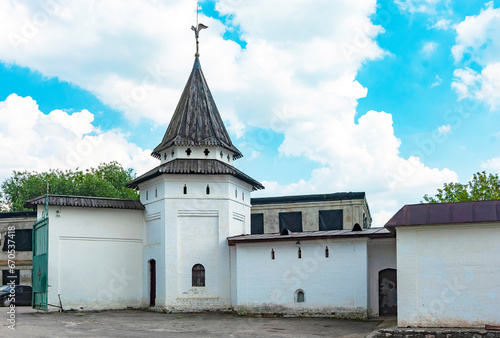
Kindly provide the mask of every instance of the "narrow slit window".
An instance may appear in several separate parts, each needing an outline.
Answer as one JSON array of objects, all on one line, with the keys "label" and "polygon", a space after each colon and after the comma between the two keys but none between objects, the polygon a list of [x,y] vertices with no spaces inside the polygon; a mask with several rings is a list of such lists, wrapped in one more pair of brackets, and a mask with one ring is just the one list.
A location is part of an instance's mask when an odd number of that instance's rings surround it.
[{"label": "narrow slit window", "polygon": [[274,260],[275,258],[275,252],[273,248],[271,251],[271,259]]},{"label": "narrow slit window", "polygon": [[148,190],[146,190],[146,192],[145,197],[147,201],[148,199]]},{"label": "narrow slit window", "polygon": [[301,248],[298,248],[298,257],[300,260],[302,255],[301,254]]},{"label": "narrow slit window", "polygon": [[155,198],[159,197],[158,196],[157,192],[157,188],[155,188]]},{"label": "narrow slit window", "polygon": [[242,192],[242,199],[244,202],[244,192]]},{"label": "narrow slit window", "polygon": [[237,189],[235,189],[235,198],[237,198]]},{"label": "narrow slit window", "polygon": [[206,194],[209,195],[210,193],[210,188],[208,184],[207,185],[206,190]]},{"label": "narrow slit window", "polygon": [[325,251],[325,257],[328,258],[329,256],[329,251],[328,246],[326,246]]},{"label": "narrow slit window", "polygon": [[187,188],[186,183],[183,188],[183,193],[186,194],[187,194]]},{"label": "narrow slit window", "polygon": [[197,264],[193,266],[192,271],[192,286],[195,287],[204,287],[205,285],[205,270],[204,266],[200,264]]}]

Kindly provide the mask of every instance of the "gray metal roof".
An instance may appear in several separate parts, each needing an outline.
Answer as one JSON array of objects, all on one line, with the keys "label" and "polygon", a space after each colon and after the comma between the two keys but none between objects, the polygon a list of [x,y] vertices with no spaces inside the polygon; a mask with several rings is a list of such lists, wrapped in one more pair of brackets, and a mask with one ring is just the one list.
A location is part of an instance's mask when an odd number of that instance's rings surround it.
[{"label": "gray metal roof", "polygon": [[287,241],[306,240],[331,239],[351,238],[356,237],[379,238],[391,238],[396,237],[390,231],[384,228],[369,228],[361,231],[343,230],[316,231],[304,232],[293,232],[288,235],[282,235],[279,233],[266,234],[250,235],[240,235],[227,238],[229,246],[242,243],[267,242]]},{"label": "gray metal roof", "polygon": [[[78,196],[56,195],[49,195],[49,205],[54,206],[64,206],[81,207],[102,208],[121,209],[138,210],[144,210],[145,208],[143,204],[138,200],[121,199],[97,197]],[[43,195],[29,200],[25,203],[25,207],[32,208],[38,205],[45,205],[46,195]]]},{"label": "gray metal roof", "polygon": [[232,175],[252,185],[253,190],[257,190],[264,189],[264,186],[259,182],[255,180],[241,171],[230,165],[221,161],[213,159],[175,159],[159,166],[140,176],[127,184],[127,187],[136,189],[140,183],[153,178],[162,174],[192,174],[211,175],[215,174],[226,175]]},{"label": "gray metal roof", "polygon": [[293,203],[313,202],[330,201],[352,200],[357,199],[365,199],[365,192],[338,192],[340,193],[322,194],[303,195],[289,196],[270,197],[256,198],[252,198],[251,201],[252,205],[280,204]]},{"label": "gray metal roof", "polygon": [[424,204],[406,205],[397,212],[384,226],[393,231],[395,226],[410,226],[427,225],[448,224],[467,223],[490,222],[500,222],[500,200],[493,200],[489,201],[474,201],[451,203],[432,203]]},{"label": "gray metal roof", "polygon": [[239,150],[233,145],[222,120],[203,74],[198,57],[196,57],[192,71],[162,141],[153,151],[152,156],[160,159],[160,152],[173,145],[180,146],[219,146],[229,150],[234,153],[233,159],[237,159],[243,156]]}]

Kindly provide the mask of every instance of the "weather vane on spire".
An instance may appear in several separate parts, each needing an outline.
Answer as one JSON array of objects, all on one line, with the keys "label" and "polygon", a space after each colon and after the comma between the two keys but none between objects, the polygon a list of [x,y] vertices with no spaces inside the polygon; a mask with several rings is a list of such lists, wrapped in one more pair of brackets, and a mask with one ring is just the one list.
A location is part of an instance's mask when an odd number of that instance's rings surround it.
[{"label": "weather vane on spire", "polygon": [[195,56],[198,57],[199,57],[199,43],[198,38],[199,40],[199,34],[200,30],[208,28],[209,27],[201,23],[198,23],[199,6],[199,2],[197,2],[196,19],[196,26],[192,26],[191,29],[195,32],[196,44],[196,52]]}]

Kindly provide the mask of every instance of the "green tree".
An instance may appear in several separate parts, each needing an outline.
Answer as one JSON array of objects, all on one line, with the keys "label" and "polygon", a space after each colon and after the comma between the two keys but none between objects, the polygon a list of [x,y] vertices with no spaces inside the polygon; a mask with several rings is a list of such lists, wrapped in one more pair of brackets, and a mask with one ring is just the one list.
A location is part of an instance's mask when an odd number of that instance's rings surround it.
[{"label": "green tree", "polygon": [[113,162],[100,164],[97,168],[91,168],[84,171],[78,170],[74,171],[70,170],[63,171],[58,169],[52,169],[47,172],[42,172],[14,171],[12,176],[4,181],[1,186],[2,192],[2,201],[0,201],[0,205],[2,205],[2,211],[25,211],[24,203],[28,200],[46,193],[47,189],[47,177],[49,180],[49,194],[105,197],[129,199],[139,199],[137,191],[125,187],[126,183],[135,178],[135,175],[132,169],[125,169],[118,163],[114,161]]},{"label": "green tree", "polygon": [[423,198],[425,202],[432,203],[458,202],[467,201],[494,200],[500,199],[500,180],[498,174],[487,174],[485,171],[474,174],[472,179],[467,184],[453,183],[445,183],[442,189],[438,189],[438,193],[433,197],[431,197],[426,194]]}]

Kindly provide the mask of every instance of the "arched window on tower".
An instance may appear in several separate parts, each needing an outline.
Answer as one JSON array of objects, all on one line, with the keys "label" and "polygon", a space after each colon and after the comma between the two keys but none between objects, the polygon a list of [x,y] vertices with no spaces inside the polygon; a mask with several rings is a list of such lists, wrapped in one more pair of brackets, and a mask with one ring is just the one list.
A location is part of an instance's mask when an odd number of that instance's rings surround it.
[{"label": "arched window on tower", "polygon": [[205,285],[205,270],[204,266],[200,264],[197,264],[193,266],[192,271],[192,286],[195,287],[204,287]]},{"label": "arched window on tower", "polygon": [[305,294],[303,290],[302,289],[298,289],[297,291],[296,289],[294,300],[298,303],[305,302]]}]

